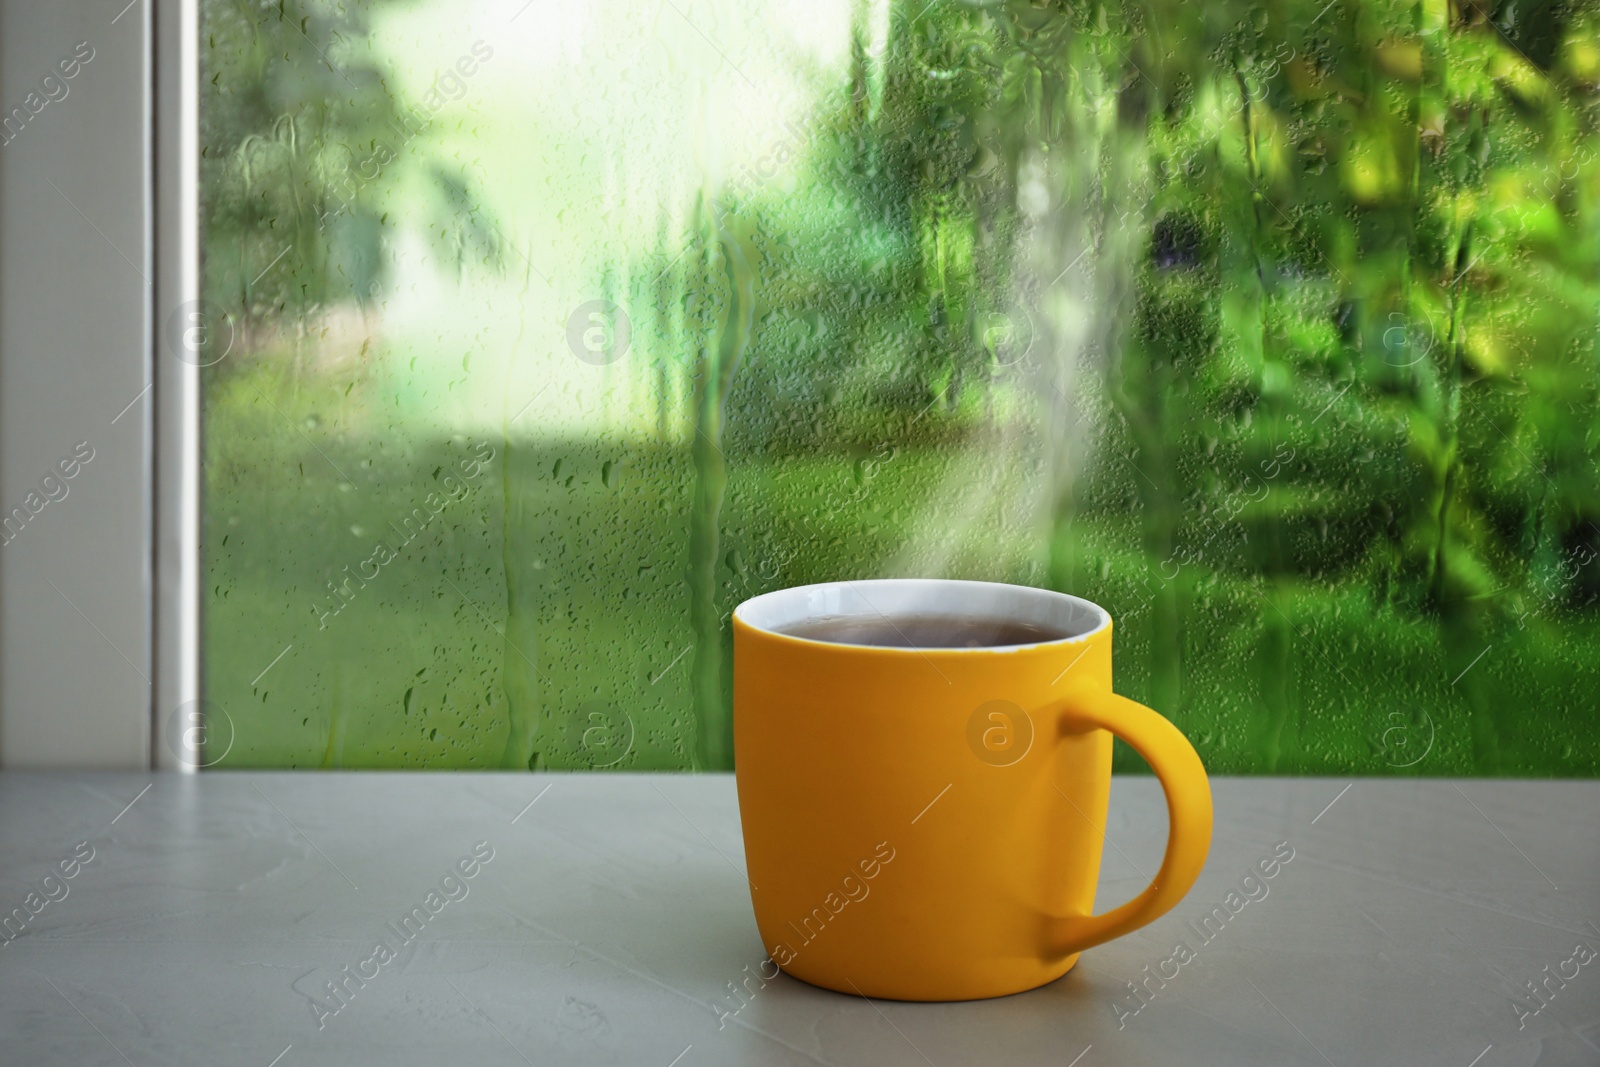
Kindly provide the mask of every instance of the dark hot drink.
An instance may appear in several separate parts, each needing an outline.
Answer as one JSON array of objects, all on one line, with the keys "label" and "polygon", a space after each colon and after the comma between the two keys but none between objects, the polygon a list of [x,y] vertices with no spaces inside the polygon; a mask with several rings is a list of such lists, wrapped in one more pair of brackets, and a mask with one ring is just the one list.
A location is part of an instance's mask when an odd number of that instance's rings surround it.
[{"label": "dark hot drink", "polygon": [[774,629],[781,634],[827,643],[887,647],[939,649],[1014,646],[1061,640],[1075,635],[1075,631],[1056,626],[1006,619],[989,620],[949,614],[918,613],[889,616],[826,616],[809,618]]}]

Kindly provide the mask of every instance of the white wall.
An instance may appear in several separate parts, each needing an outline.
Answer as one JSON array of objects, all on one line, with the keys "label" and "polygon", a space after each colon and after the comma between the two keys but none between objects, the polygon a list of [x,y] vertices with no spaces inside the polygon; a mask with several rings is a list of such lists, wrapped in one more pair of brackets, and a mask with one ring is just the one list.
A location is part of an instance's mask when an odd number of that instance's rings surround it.
[{"label": "white wall", "polygon": [[[152,265],[149,238],[149,29],[152,0],[64,0],[0,0],[0,118],[21,107],[28,120],[18,132],[15,118],[0,149],[0,513],[44,498],[39,482],[83,442],[94,456],[66,485],[66,497],[47,503],[0,551],[0,766],[148,767],[151,762],[150,440],[151,394],[139,395],[149,379]],[[94,55],[65,85],[66,95],[30,115],[29,93],[44,95],[39,84],[83,43]]]}]

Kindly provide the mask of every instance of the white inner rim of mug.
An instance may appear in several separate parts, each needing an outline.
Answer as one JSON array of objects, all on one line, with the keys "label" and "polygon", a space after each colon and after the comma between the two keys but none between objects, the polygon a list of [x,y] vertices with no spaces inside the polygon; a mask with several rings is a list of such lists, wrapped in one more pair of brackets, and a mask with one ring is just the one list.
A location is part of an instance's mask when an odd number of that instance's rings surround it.
[{"label": "white inner rim of mug", "polygon": [[734,616],[753,628],[793,640],[844,647],[869,647],[888,652],[921,652],[923,648],[822,641],[783,631],[810,619],[876,619],[935,614],[979,623],[1016,622],[1062,632],[1065,636],[1048,641],[1016,645],[988,645],[973,647],[928,647],[926,651],[970,653],[1080,642],[1110,625],[1110,616],[1102,607],[1081,598],[1051,590],[997,583],[940,579],[879,579],[815,584],[774,591],[743,602],[735,609]]}]

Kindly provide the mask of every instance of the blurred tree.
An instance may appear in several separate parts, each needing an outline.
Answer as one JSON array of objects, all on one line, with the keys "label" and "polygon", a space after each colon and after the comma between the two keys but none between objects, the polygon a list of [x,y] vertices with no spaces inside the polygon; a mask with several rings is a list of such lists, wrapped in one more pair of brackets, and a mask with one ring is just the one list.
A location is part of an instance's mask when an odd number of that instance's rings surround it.
[{"label": "blurred tree", "polygon": [[[384,237],[395,226],[384,200],[408,169],[418,172],[431,203],[416,205],[423,217],[430,211],[441,221],[427,232],[452,261],[468,250],[496,263],[501,252],[494,228],[470,194],[466,174],[431,156],[426,135],[438,100],[405,100],[393,74],[373,53],[371,25],[385,6],[403,6],[407,0],[364,0],[360,2],[203,0],[200,190],[205,293],[238,319],[247,349],[286,332],[299,365],[305,332],[319,311],[341,304],[364,307],[385,275]],[[226,373],[233,364],[224,362],[212,373]]]}]

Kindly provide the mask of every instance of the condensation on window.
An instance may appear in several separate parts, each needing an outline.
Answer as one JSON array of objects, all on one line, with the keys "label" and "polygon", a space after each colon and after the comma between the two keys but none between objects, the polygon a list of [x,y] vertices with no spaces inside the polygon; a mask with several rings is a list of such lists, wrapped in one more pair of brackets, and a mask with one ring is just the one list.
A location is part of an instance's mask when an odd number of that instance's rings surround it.
[{"label": "condensation on window", "polygon": [[1600,20],[1576,6],[1518,21],[1499,8],[1318,2],[1094,4],[861,0],[246,3],[202,0],[201,166],[204,314],[204,688],[228,767],[729,768],[732,609],[747,596],[808,581],[938,575],[1049,586],[1095,599],[1115,616],[1117,688],[1170,716],[1216,773],[1595,775],[1600,526],[1597,399]]}]

